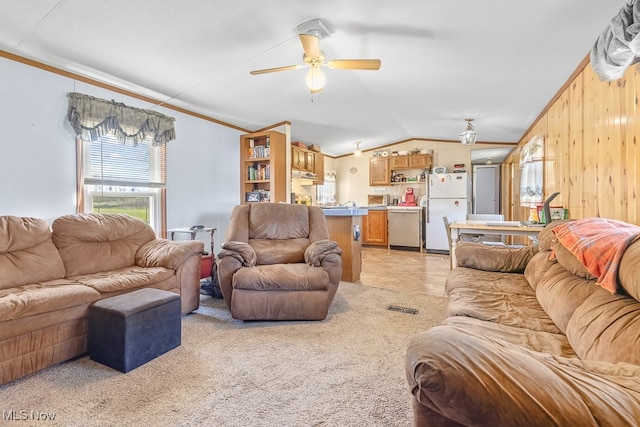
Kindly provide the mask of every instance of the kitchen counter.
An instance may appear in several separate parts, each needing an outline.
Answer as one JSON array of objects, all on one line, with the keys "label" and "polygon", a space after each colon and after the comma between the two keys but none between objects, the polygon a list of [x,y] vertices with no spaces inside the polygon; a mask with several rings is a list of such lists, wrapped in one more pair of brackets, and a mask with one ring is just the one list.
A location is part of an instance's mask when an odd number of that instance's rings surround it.
[{"label": "kitchen counter", "polygon": [[324,211],[325,216],[358,216],[367,215],[368,209],[361,207],[331,207],[329,208],[323,208],[323,213]]},{"label": "kitchen counter", "polygon": [[425,208],[421,206],[409,206],[393,205],[389,205],[391,206],[386,206],[386,209],[389,210],[403,209],[404,210],[419,210]]},{"label": "kitchen counter", "polygon": [[362,218],[368,214],[368,209],[361,207],[331,207],[329,208],[323,208],[327,224],[330,239],[336,241],[338,245],[342,250],[342,273],[341,280],[355,283],[360,280],[362,257],[362,242],[360,237],[362,228]]}]

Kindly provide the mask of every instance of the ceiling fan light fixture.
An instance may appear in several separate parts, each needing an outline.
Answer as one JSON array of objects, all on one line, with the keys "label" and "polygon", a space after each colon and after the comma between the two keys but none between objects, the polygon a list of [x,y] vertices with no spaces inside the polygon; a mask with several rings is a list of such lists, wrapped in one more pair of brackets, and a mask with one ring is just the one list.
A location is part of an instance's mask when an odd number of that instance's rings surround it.
[{"label": "ceiling fan light fixture", "polygon": [[464,145],[472,145],[476,143],[477,137],[478,135],[473,125],[471,124],[472,118],[466,118],[465,121],[467,121],[467,126],[465,130],[459,135],[460,142]]},{"label": "ceiling fan light fixture", "polygon": [[326,78],[320,67],[311,66],[307,74],[305,79],[307,87],[310,89],[311,93],[315,93],[319,92],[323,90],[326,82]]}]

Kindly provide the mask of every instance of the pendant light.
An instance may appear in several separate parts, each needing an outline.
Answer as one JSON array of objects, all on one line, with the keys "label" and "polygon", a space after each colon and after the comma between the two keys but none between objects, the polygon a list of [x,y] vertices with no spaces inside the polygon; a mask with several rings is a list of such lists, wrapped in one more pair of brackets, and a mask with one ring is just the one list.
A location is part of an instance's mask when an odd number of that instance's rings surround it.
[{"label": "pendant light", "polygon": [[361,155],[361,151],[359,147],[360,142],[356,142],[356,149],[355,149],[353,154],[357,157]]},{"label": "pendant light", "polygon": [[474,126],[471,124],[472,118],[466,118],[465,121],[467,121],[467,126],[465,130],[459,135],[460,140],[463,145],[471,145],[475,144],[478,135],[475,131]]}]

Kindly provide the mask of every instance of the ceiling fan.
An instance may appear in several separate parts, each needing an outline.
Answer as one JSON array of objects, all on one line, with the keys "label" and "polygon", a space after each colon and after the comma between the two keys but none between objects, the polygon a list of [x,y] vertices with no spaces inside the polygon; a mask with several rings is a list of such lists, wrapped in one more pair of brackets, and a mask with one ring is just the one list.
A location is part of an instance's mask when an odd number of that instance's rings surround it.
[{"label": "ceiling fan", "polygon": [[333,69],[364,70],[378,70],[381,65],[381,59],[336,59],[330,60],[325,64],[325,54],[319,49],[319,38],[329,37],[330,31],[320,19],[313,19],[302,24],[296,27],[304,51],[303,58],[303,62],[307,65],[293,65],[257,70],[251,71],[250,75],[256,75],[275,72],[294,70],[309,67],[309,71],[306,77],[306,83],[312,93],[317,93],[323,90],[325,82],[325,76],[321,69],[321,65]]}]

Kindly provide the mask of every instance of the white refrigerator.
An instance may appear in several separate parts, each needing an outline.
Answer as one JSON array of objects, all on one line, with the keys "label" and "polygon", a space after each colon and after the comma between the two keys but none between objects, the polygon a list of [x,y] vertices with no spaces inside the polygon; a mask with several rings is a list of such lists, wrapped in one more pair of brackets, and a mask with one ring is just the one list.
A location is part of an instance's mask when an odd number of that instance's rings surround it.
[{"label": "white refrigerator", "polygon": [[427,182],[427,211],[425,223],[425,247],[427,251],[448,253],[449,247],[448,234],[444,225],[443,217],[447,216],[450,221],[465,220],[469,209],[470,181],[467,173],[451,173],[447,174],[429,174]]}]

